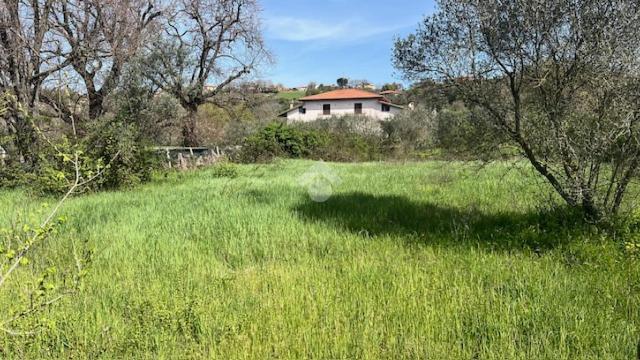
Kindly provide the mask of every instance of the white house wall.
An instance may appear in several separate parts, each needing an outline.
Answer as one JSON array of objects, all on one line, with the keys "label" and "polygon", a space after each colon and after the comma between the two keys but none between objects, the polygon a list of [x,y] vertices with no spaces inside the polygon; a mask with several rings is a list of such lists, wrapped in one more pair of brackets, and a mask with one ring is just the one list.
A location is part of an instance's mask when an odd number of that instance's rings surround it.
[{"label": "white house wall", "polygon": [[[288,121],[297,122],[307,122],[325,118],[329,118],[333,116],[338,116],[351,115],[355,114],[355,103],[362,103],[362,114],[366,116],[380,120],[385,120],[399,113],[402,109],[392,106],[389,112],[382,112],[382,104],[377,100],[363,99],[361,100],[343,100],[321,101],[305,101],[303,106],[306,110],[305,114],[300,113],[298,109],[293,109],[287,113],[287,117]],[[323,106],[326,104],[331,105],[331,115],[323,115]]]}]

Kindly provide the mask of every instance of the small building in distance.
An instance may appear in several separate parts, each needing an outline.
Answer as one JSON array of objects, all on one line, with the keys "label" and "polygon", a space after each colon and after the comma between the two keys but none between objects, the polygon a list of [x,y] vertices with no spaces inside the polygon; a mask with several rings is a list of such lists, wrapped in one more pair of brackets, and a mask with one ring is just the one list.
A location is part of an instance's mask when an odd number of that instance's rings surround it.
[{"label": "small building in distance", "polygon": [[308,88],[308,86],[306,85],[302,85],[288,89],[291,91],[295,91],[306,92]]},{"label": "small building in distance", "polygon": [[308,122],[333,116],[356,115],[361,115],[380,120],[384,120],[394,116],[402,111],[403,107],[392,103],[382,95],[358,89],[340,89],[298,99],[301,102],[297,105],[292,105],[290,109],[280,114],[280,117],[287,118],[287,122]]}]

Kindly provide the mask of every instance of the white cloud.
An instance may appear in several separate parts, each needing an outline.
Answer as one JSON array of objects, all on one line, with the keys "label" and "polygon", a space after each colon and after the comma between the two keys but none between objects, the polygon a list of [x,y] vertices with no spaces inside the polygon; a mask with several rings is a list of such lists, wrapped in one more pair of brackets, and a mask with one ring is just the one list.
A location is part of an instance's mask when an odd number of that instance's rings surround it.
[{"label": "white cloud", "polygon": [[274,17],[266,20],[267,33],[271,37],[282,40],[302,42],[316,40],[321,40],[345,42],[358,40],[397,30],[402,27],[384,27],[368,24],[362,21],[352,20],[339,23],[332,23],[311,19],[287,17]]}]

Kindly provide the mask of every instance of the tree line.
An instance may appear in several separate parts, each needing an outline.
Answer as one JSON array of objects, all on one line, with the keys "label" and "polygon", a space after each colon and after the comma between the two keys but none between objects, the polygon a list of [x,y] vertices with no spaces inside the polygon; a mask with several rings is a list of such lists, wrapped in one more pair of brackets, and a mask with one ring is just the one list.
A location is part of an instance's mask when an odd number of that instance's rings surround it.
[{"label": "tree line", "polygon": [[34,145],[40,140],[32,120],[46,111],[75,128],[105,115],[105,104],[111,95],[121,87],[130,73],[140,74],[139,80],[154,94],[161,92],[172,95],[188,113],[182,124],[183,143],[192,147],[198,144],[195,126],[195,113],[198,107],[221,92],[233,82],[248,75],[269,59],[261,34],[257,3],[253,0],[184,0],[173,2],[156,0],[1,0],[0,5],[0,92],[5,96],[7,110],[3,117],[9,140],[4,145],[27,163],[34,164],[38,161]]}]

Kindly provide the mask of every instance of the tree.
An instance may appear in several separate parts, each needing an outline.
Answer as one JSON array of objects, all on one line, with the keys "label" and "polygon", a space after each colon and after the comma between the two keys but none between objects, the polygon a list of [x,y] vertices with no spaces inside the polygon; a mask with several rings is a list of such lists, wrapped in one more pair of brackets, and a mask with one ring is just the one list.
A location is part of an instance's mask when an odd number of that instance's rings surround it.
[{"label": "tree", "polygon": [[384,84],[382,88],[382,91],[398,91],[402,90],[402,84],[396,83],[386,83],[388,84]]},{"label": "tree", "polygon": [[570,206],[582,209],[589,217],[597,218],[618,213],[629,184],[637,174],[640,161],[640,115],[638,101],[640,31],[639,2],[630,0],[610,2],[594,0],[514,0],[495,2],[476,0],[440,0],[438,12],[426,18],[415,33],[395,43],[395,65],[410,79],[418,80],[431,79],[455,88],[457,92],[480,116],[474,117],[488,122],[521,149],[522,153],[532,165]]},{"label": "tree", "polygon": [[356,88],[366,88],[366,87],[371,85],[371,82],[365,79],[357,79],[351,81],[352,86]]},{"label": "tree", "polygon": [[344,88],[348,86],[349,80],[346,78],[342,77],[338,79],[337,78],[337,83],[340,88]]},{"label": "tree", "polygon": [[305,96],[309,96],[318,94],[319,92],[317,84],[314,82],[310,82],[307,86],[306,93],[305,91]]},{"label": "tree", "polygon": [[269,55],[264,46],[258,16],[258,7],[255,0],[180,0],[173,11],[163,17],[163,30],[158,39],[149,43],[146,73],[151,81],[164,91],[176,97],[187,113],[183,123],[183,141],[185,146],[195,146],[199,144],[197,133],[197,111],[199,106],[212,99],[234,81],[247,76],[264,61],[269,59]]},{"label": "tree", "polygon": [[[67,49],[71,50],[66,59],[83,83],[86,92],[89,119],[95,119],[103,114],[105,100],[116,88],[126,65],[137,54],[141,44],[147,37],[147,30],[154,20],[161,15],[153,0],[57,0],[52,11],[53,27],[57,36],[63,39]],[[56,99],[48,97],[43,99],[53,105]],[[65,54],[57,54],[64,59]]]},{"label": "tree", "polygon": [[34,164],[37,159],[34,150],[37,139],[36,131],[31,122],[31,115],[37,114],[37,107],[43,83],[52,74],[68,65],[66,61],[61,61],[56,54],[69,52],[61,44],[59,40],[52,37],[49,19],[55,0],[0,0],[0,93],[8,92],[11,96],[10,107],[5,115],[9,135],[12,139],[13,151],[28,164]]}]

